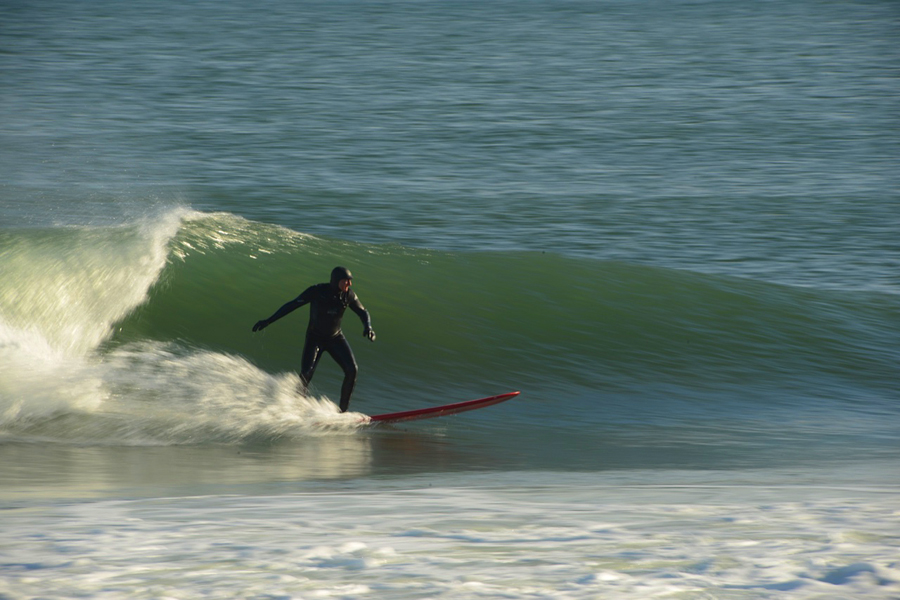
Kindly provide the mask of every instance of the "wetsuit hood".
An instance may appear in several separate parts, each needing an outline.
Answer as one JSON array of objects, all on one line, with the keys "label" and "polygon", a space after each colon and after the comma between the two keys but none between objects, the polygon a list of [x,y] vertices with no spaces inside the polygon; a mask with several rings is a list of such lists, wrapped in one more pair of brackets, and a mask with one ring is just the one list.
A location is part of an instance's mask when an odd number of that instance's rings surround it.
[{"label": "wetsuit hood", "polygon": [[338,289],[338,285],[341,280],[346,279],[352,279],[352,274],[347,268],[338,266],[334,268],[331,274],[331,285],[334,289]]}]

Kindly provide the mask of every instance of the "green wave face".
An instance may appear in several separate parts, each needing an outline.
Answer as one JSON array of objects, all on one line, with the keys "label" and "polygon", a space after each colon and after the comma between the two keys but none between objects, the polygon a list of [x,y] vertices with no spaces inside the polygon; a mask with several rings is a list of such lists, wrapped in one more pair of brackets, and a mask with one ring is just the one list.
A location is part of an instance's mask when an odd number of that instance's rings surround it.
[{"label": "green wave face", "polygon": [[889,296],[818,291],[636,265],[535,253],[448,253],[389,246],[371,246],[317,238],[224,215],[207,215],[188,221],[170,243],[169,263],[149,293],[149,301],[123,321],[114,341],[119,344],[147,339],[171,341],[243,356],[269,371],[296,369],[308,312],[304,307],[257,335],[250,332],[251,326],[314,283],[326,281],[333,265],[347,265],[354,273],[354,288],[372,315],[379,342],[373,345],[361,338],[362,326],[350,312],[343,325],[368,379],[380,390],[401,393],[409,389],[465,388],[533,386],[542,391],[574,386],[586,389],[645,386],[654,382],[706,389],[796,376],[846,379],[851,384],[889,384],[898,331],[897,301]]},{"label": "green wave face", "polygon": [[[334,265],[348,266],[354,273],[354,288],[371,314],[378,339],[373,345],[362,337],[362,324],[348,311],[343,325],[362,369],[353,408],[371,413],[404,410],[522,389],[515,415],[521,422],[588,433],[597,426],[699,422],[705,419],[760,420],[777,413],[860,407],[875,415],[893,402],[900,335],[900,303],[891,295],[823,291],[622,263],[522,252],[440,252],[389,245],[369,245],[319,238],[229,215],[182,212],[151,223],[119,228],[5,232],[0,303],[2,430],[7,435],[119,442],[188,443],[306,435],[309,423],[332,419],[341,373],[326,356],[317,374],[311,397],[298,396],[296,373],[309,309],[302,308],[257,334],[250,327],[313,284],[326,281]],[[502,412],[485,413],[477,427],[492,425]]]}]

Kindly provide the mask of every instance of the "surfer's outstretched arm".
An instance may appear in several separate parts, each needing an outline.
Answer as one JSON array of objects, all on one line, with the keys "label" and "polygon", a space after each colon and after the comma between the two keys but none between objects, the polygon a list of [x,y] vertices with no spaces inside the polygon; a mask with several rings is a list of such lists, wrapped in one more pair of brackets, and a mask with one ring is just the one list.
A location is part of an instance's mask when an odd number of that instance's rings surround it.
[{"label": "surfer's outstretched arm", "polygon": [[267,319],[261,320],[254,325],[252,330],[255,332],[260,331],[272,323],[283,317],[306,304],[310,301],[305,290],[305,292],[293,300],[289,301],[276,311],[272,316]]}]

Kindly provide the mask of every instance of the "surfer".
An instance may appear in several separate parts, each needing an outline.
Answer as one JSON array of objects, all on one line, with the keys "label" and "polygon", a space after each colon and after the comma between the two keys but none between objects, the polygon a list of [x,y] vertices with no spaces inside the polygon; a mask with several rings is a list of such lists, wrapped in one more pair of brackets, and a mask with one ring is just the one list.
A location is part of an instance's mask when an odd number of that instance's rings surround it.
[{"label": "surfer", "polygon": [[323,351],[329,353],[342,369],[344,373],[340,402],[341,413],[347,411],[357,377],[358,369],[353,353],[341,329],[343,314],[348,307],[360,317],[364,326],[363,336],[374,342],[376,337],[371,325],[370,315],[351,288],[353,274],[345,267],[336,267],[332,270],[330,283],[321,283],[308,288],[296,298],[288,302],[267,319],[258,321],[253,327],[253,332],[260,331],[272,323],[306,304],[310,304],[310,315],[301,362],[300,378],[305,389],[309,386]]}]

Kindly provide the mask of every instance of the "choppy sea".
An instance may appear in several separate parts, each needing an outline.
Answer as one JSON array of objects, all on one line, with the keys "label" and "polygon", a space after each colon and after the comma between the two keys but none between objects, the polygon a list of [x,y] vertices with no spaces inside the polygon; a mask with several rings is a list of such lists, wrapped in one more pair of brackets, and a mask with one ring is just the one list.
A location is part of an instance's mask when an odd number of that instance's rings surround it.
[{"label": "choppy sea", "polygon": [[[0,599],[614,598],[745,599],[900,599],[900,5],[880,0],[761,2],[663,0],[237,2],[11,0],[0,3]],[[352,312],[343,323],[361,369],[349,415],[336,410],[342,373],[326,356],[307,396],[296,391],[307,308],[254,335],[250,327],[338,266],[348,266],[379,338],[369,344]],[[507,403],[452,417],[381,427],[360,426],[360,415],[406,410],[514,391],[523,393]]]}]

